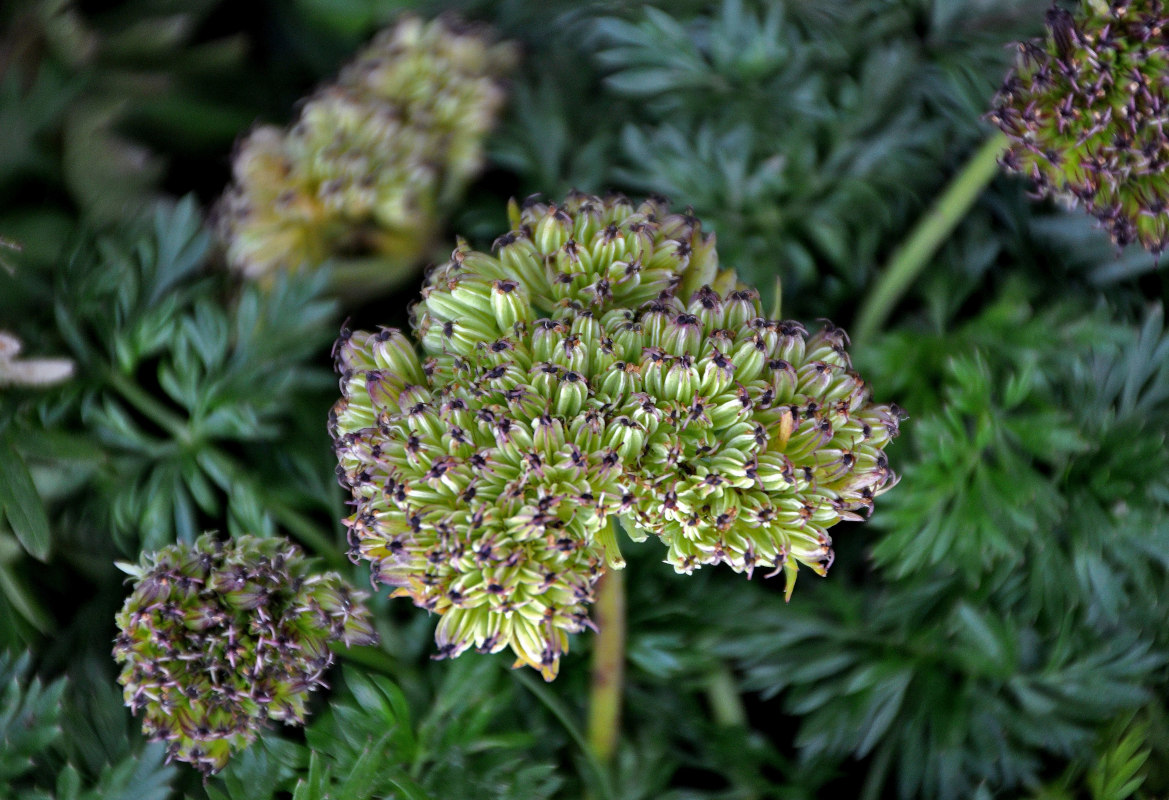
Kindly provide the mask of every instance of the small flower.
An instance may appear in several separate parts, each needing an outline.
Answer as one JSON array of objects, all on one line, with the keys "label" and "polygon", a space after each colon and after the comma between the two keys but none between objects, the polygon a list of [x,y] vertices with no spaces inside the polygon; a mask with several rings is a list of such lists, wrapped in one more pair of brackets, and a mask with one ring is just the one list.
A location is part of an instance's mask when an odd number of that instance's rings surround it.
[{"label": "small flower", "polygon": [[1079,200],[1107,229],[1120,247],[1136,241],[1159,255],[1169,241],[1169,142],[1164,123],[1169,104],[1169,12],[1160,0],[1085,0],[1077,17],[1054,5],[1047,14],[1049,37],[1020,44],[1017,63],[996,96],[990,119],[1008,135],[1010,145],[1002,164],[1033,179],[1040,195],[1053,195],[1073,203]]},{"label": "small flower", "polygon": [[378,255],[409,265],[424,252],[441,220],[441,208],[456,199],[481,167],[483,140],[492,127],[505,99],[501,80],[516,60],[511,45],[491,43],[486,33],[442,18],[428,24],[409,16],[379,35],[342,73],[337,83],[323,88],[306,102],[297,122],[286,132],[267,125],[256,129],[239,145],[233,167],[235,181],[219,206],[219,225],[231,266],[256,279],[277,270],[316,265],[331,257]]},{"label": "small flower", "polygon": [[267,719],[303,725],[308,693],[324,683],[323,674],[332,663],[331,640],[359,646],[377,641],[359,592],[354,591],[335,573],[312,575],[300,550],[285,540],[244,536],[226,544],[205,533],[194,545],[177,544],[144,556],[139,565],[119,565],[133,577],[133,591],[116,618],[119,630],[114,649],[127,706],[144,715],[143,730],[151,739],[167,741],[169,757],[190,763],[206,774],[223,768],[232,752],[247,746]]}]

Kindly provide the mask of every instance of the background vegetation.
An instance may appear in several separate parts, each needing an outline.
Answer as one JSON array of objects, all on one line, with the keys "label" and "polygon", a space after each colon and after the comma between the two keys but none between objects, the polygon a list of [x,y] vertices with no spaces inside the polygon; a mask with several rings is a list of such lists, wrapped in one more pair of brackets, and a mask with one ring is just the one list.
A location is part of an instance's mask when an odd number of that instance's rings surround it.
[{"label": "background vegetation", "polygon": [[328,352],[342,322],[402,325],[422,271],[397,293],[342,303],[327,295],[327,269],[282,278],[263,291],[228,273],[206,217],[229,178],[232,143],[258,121],[287,125],[298,101],[404,10],[484,21],[523,49],[505,116],[488,143],[488,168],[448,216],[447,248],[458,233],[482,248],[506,228],[506,199],[571,190],[666,194],[717,233],[721,258],[769,295],[781,278],[783,316],[849,326],[897,245],[990,131],[982,118],[1013,57],[1010,42],[1041,34],[1045,3],[1034,0],[747,0],[642,2],[310,0],[243,4],[204,0],[13,0],[0,14],[0,328],[22,339],[27,358],[64,357],[76,363],[73,379],[51,388],[0,386],[0,664],[0,796],[18,798],[232,798],[670,798],[1149,798],[1169,795],[1166,598],[1169,594],[1169,346],[1162,306],[1169,287],[1150,254],[1115,250],[1087,216],[1028,200],[1024,181],[998,177],[904,296],[881,333],[852,344],[853,359],[881,401],[896,401],[910,416],[890,454],[903,484],[881,499],[870,523],[836,528],[837,560],[827,579],[806,578],[786,605],[780,583],[712,569],[678,577],[635,548],[629,554],[629,671],[620,748],[611,770],[595,763],[581,744],[591,636],[579,636],[553,685],[511,670],[504,655],[431,662],[433,619],[381,591],[372,601],[383,645],[348,652],[304,730],[271,731],[208,783],[183,765],[166,765],[123,706],[110,650],[124,589],[114,561],[210,530],[287,535],[361,586],[369,573],[347,562],[325,415],[338,393]]}]

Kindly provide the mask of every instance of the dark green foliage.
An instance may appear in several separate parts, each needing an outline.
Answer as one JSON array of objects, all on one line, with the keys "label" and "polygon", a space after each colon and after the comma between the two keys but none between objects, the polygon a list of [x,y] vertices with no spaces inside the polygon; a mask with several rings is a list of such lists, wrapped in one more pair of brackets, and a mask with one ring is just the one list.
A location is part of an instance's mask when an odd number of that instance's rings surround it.
[{"label": "dark green foliage", "polygon": [[[14,658],[0,651],[0,685],[5,687],[0,699],[0,786],[4,786],[4,797],[39,798],[58,800],[162,800],[169,796],[173,769],[162,764],[163,748],[153,744],[142,748],[130,748],[120,697],[111,697],[107,675],[94,688],[98,697],[81,697],[62,677],[45,686],[39,678],[29,676],[29,656]],[[99,735],[90,725],[112,709],[115,719],[106,718],[104,728]],[[73,760],[74,753],[89,755],[88,759]],[[83,749],[71,753],[69,745],[80,745]]]},{"label": "dark green foliage", "polygon": [[912,449],[902,478],[915,492],[893,492],[873,523],[884,532],[871,549],[879,578],[862,589],[835,582],[823,587],[814,606],[777,609],[766,615],[729,617],[725,648],[745,670],[747,687],[782,696],[785,709],[800,720],[796,744],[807,761],[871,758],[865,790],[874,797],[888,784],[900,796],[969,797],[979,785],[1002,787],[1034,785],[1052,758],[1086,758],[1101,727],[1123,710],[1135,710],[1154,698],[1148,680],[1169,657],[1157,610],[1166,582],[1165,404],[1169,346],[1159,306],[1136,328],[1065,304],[1036,314],[1021,297],[1009,295],[977,319],[948,335],[907,334],[887,343],[873,373],[896,390],[901,375],[911,421],[905,425]]},{"label": "dark green foliage", "polygon": [[346,669],[344,695],[335,699],[327,713],[307,727],[307,748],[279,742],[254,748],[251,755],[239,758],[207,789],[210,800],[266,800],[285,788],[300,800],[360,800],[373,796],[420,800],[463,797],[491,800],[550,798],[563,783],[554,764],[532,755],[539,746],[533,731],[516,728],[513,707],[518,689],[502,672],[497,659],[451,662],[443,678],[429,687],[422,709],[411,703],[401,689],[387,678]]},{"label": "dark green foliage", "polygon": [[33,757],[55,741],[61,734],[58,726],[59,702],[65,687],[64,680],[58,680],[46,687],[37,679],[27,680],[29,656],[25,655],[18,658],[0,654],[0,682],[4,685],[3,704],[0,708],[0,762],[0,780],[9,783],[30,771],[34,765]]},{"label": "dark green foliage", "polygon": [[[156,150],[159,141],[189,157],[227,146],[256,113],[240,105],[248,84],[230,80],[242,70],[246,44],[239,34],[207,38],[197,36],[220,0],[139,0],[95,13],[70,0],[13,0],[0,12],[0,85],[5,96],[4,111],[9,123],[0,127],[0,186],[10,189],[34,181],[67,193],[74,206],[92,220],[110,224],[147,205],[166,169],[166,158]],[[12,211],[11,201],[4,202],[4,212]]]},{"label": "dark green foliage", "polygon": [[[305,362],[328,343],[332,304],[316,298],[325,283],[322,277],[280,280],[269,292],[248,286],[227,306],[224,301],[227,278],[204,271],[211,241],[192,200],[188,198],[169,210],[159,209],[150,222],[124,234],[102,235],[81,242],[54,279],[54,319],[66,351],[78,364],[78,381],[44,400],[37,413],[80,423],[104,455],[92,478],[103,491],[89,497],[91,519],[116,530],[125,553],[133,552],[138,541],[148,550],[178,539],[190,541],[203,530],[200,519],[217,518],[225,506],[229,530],[273,531],[275,523],[264,499],[280,493],[261,478],[269,470],[311,476],[314,457],[327,450],[327,440],[308,447],[296,436],[277,454],[271,444],[311,423],[302,416],[316,391],[329,386],[328,372]],[[311,480],[306,499],[326,497],[322,479]],[[43,458],[46,454],[31,437],[24,447]]]},{"label": "dark green foliage", "polygon": [[[532,189],[562,182],[584,189],[612,188],[660,192],[689,205],[719,235],[724,261],[753,282],[766,286],[779,270],[790,293],[814,289],[820,298],[814,314],[853,300],[885,248],[884,237],[905,227],[921,206],[917,193],[934,190],[953,167],[950,161],[981,134],[974,121],[1007,61],[988,42],[1004,9],[962,8],[931,14],[910,4],[758,3],[728,0],[705,12],[631,10],[620,16],[599,13],[567,15],[559,24],[576,35],[553,47],[535,86],[516,109],[517,121],[500,139],[505,164],[525,162]],[[559,79],[564,47],[579,48],[564,79],[578,91],[553,92],[548,71]],[[597,115],[623,121],[619,127],[597,124]],[[828,281],[817,274],[827,264],[833,271]],[[592,62],[592,77],[580,67]]]},{"label": "dark green foliage", "polygon": [[50,548],[48,519],[43,506],[40,502],[31,476],[22,458],[10,441],[4,440],[0,445],[0,498],[0,508],[7,520],[8,525],[25,551],[39,560],[46,560]]}]

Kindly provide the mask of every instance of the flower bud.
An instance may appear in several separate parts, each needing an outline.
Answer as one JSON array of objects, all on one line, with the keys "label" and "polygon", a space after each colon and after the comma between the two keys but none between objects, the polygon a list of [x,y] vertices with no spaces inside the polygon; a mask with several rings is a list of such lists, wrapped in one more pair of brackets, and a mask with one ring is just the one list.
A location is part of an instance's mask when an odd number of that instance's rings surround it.
[{"label": "flower bud", "polygon": [[502,330],[513,328],[519,322],[528,322],[530,317],[530,309],[517,282],[510,280],[495,280],[492,285],[491,303],[497,325]]}]

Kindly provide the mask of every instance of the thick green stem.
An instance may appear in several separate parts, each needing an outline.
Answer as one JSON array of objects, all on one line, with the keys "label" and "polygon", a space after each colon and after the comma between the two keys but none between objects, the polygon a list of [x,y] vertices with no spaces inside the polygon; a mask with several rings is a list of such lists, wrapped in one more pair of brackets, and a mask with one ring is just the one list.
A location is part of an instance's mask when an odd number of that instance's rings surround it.
[{"label": "thick green stem", "polygon": [[587,732],[589,747],[599,763],[607,767],[612,761],[619,735],[624,676],[625,648],[625,591],[623,570],[610,570],[599,580],[594,615],[598,631],[595,643],[589,703]]},{"label": "thick green stem", "polygon": [[905,292],[953,230],[964,217],[974,202],[997,173],[999,156],[1006,150],[1007,137],[997,132],[979,148],[917,224],[909,236],[892,255],[887,265],[882,271],[873,290],[865,298],[853,330],[860,341],[866,341],[880,330],[892,310]]}]

